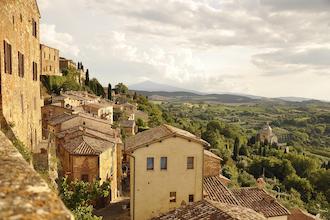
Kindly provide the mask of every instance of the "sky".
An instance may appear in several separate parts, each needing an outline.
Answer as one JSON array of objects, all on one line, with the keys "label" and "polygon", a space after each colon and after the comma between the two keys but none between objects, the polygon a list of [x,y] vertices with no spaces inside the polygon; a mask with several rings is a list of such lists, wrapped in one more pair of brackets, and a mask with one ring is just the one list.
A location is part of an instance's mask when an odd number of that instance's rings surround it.
[{"label": "sky", "polygon": [[61,56],[83,62],[84,66],[89,69],[91,77],[96,77],[104,85],[121,82],[130,85],[149,80],[161,83],[202,92],[221,92],[241,93],[269,97],[286,97],[291,96],[321,99],[330,101],[330,0],[158,0],[37,0],[41,13],[41,42],[50,46],[58,48]]}]

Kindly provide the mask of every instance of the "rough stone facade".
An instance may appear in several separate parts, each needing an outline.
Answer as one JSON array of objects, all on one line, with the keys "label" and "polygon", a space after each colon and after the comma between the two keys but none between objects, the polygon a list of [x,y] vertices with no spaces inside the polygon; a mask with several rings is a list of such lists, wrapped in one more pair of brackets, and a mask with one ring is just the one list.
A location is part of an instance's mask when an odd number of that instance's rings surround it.
[{"label": "rough stone facade", "polygon": [[74,61],[61,57],[60,56],[59,63],[61,72],[66,69],[71,69],[69,68],[76,69],[77,69],[77,65]]},{"label": "rough stone facade", "polygon": [[0,219],[14,219],[37,220],[51,219],[56,220],[73,220],[73,216],[54,192],[49,188],[47,184],[31,167],[23,158],[21,155],[1,131],[0,133],[0,181]]},{"label": "rough stone facade", "polygon": [[41,70],[41,75],[58,76],[62,76],[62,75],[59,69],[59,50],[42,44],[40,46]]},{"label": "rough stone facade", "polygon": [[221,161],[222,159],[214,154],[206,150],[204,150],[204,171],[203,175],[206,177],[211,176],[219,176],[221,172]]},{"label": "rough stone facade", "polygon": [[40,109],[42,104],[40,93],[40,83],[39,79],[40,71],[40,54],[39,31],[39,23],[40,15],[36,0],[0,0],[0,80],[1,114],[2,126],[8,125],[19,139],[32,151],[35,149],[41,139],[41,113]]},{"label": "rough stone facade", "polygon": [[62,113],[67,113],[71,114],[72,112],[72,110],[58,106],[54,105],[46,105],[41,108],[42,116],[42,133],[43,137],[47,138],[48,136],[48,128],[47,130],[48,121],[52,118],[64,114]]}]

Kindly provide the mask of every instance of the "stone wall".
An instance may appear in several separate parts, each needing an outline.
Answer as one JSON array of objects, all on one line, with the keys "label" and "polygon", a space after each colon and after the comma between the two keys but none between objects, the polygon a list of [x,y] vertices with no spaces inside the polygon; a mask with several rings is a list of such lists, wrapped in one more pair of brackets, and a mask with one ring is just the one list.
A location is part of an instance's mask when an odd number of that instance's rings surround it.
[{"label": "stone wall", "polygon": [[72,215],[55,193],[49,188],[47,184],[33,169],[23,158],[21,155],[1,131],[0,133],[0,213],[0,219],[16,219],[37,220],[41,219],[66,220],[73,219]]},{"label": "stone wall", "polygon": [[62,76],[62,75],[59,69],[59,50],[42,44],[40,46],[41,67],[41,73],[42,75],[57,76]]},{"label": "stone wall", "polygon": [[221,172],[221,159],[208,155],[204,153],[204,176],[219,176]]},{"label": "stone wall", "polygon": [[[39,78],[40,72],[39,21],[40,15],[37,4],[35,0],[0,0],[0,66],[1,86],[0,91],[1,103],[0,112],[4,120],[2,124],[8,124],[11,128],[17,138],[21,140],[32,152],[35,149],[41,139],[41,113],[40,109],[42,104],[40,93],[40,83]],[[4,50],[4,42],[11,45],[11,75],[9,72],[5,73]],[[19,70],[18,53],[24,54],[24,75],[19,75]],[[35,77],[33,73],[33,61],[36,65],[37,73]],[[36,36],[33,36],[33,24],[36,23]]]}]

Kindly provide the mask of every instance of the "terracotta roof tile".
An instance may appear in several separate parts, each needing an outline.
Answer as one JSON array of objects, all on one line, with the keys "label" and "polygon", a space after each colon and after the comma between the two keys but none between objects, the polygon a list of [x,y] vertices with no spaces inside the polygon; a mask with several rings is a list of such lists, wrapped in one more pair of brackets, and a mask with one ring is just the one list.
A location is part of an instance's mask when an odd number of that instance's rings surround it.
[{"label": "terracotta roof tile", "polygon": [[126,146],[125,144],[126,151],[133,151],[138,148],[143,147],[156,141],[162,140],[167,138],[169,137],[178,136],[194,141],[198,142],[204,145],[209,145],[207,142],[188,132],[174,127],[172,126],[163,124],[157,127],[149,129],[149,130],[141,132],[136,135],[131,137],[126,140]]},{"label": "terracotta roof tile", "polygon": [[220,176],[211,176],[209,177],[204,177],[203,180],[203,189],[207,199],[209,199],[213,201],[218,202],[235,205],[239,205],[239,203],[233,194],[221,181],[221,180]]},{"label": "terracotta roof tile", "polygon": [[222,161],[223,159],[218,156],[210,151],[206,150],[204,150],[204,155],[206,155],[217,159]]},{"label": "terracotta roof tile", "polygon": [[153,220],[212,220],[265,220],[266,218],[250,209],[245,208],[241,207],[218,203],[204,200],[203,200],[187,205],[188,206],[183,206],[165,214],[159,217],[153,218]]},{"label": "terracotta roof tile", "polygon": [[107,141],[93,137],[88,136],[84,135],[79,136],[71,139],[66,142],[63,146],[69,153],[79,155],[100,155],[101,153],[114,146],[114,144],[108,141]]},{"label": "terracotta roof tile", "polygon": [[234,195],[238,201],[242,206],[250,208],[262,214],[267,217],[272,217],[279,216],[290,215],[290,213],[286,208],[276,201],[276,199],[270,195],[264,190],[263,189],[248,187],[244,187],[246,188],[233,189],[232,191]]},{"label": "terracotta roof tile", "polygon": [[48,124],[53,125],[53,126],[56,125],[60,124],[64,122],[73,118],[77,117],[77,115],[66,113],[61,114],[63,115],[59,115],[55,117],[53,117],[53,118],[49,120]]}]

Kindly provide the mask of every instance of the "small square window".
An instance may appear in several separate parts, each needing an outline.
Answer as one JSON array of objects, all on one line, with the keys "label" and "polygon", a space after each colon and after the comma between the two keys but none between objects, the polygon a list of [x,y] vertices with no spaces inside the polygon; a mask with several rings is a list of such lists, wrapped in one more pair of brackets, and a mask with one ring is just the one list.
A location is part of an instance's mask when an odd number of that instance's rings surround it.
[{"label": "small square window", "polygon": [[147,160],[147,170],[154,170],[154,158],[152,157],[148,157]]},{"label": "small square window", "polygon": [[189,204],[190,203],[194,202],[194,195],[192,194],[190,194],[188,200],[189,200]]},{"label": "small square window", "polygon": [[187,169],[194,169],[194,157],[187,157]]},{"label": "small square window", "polygon": [[167,170],[167,157],[161,157],[160,164],[161,170]]},{"label": "small square window", "polygon": [[176,192],[170,192],[170,202],[176,202]]}]

